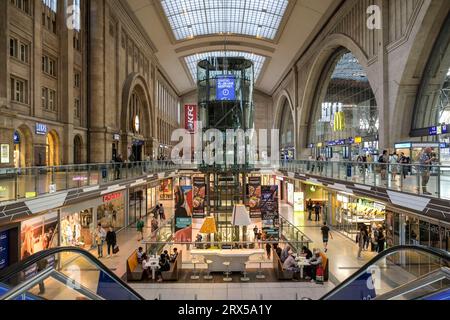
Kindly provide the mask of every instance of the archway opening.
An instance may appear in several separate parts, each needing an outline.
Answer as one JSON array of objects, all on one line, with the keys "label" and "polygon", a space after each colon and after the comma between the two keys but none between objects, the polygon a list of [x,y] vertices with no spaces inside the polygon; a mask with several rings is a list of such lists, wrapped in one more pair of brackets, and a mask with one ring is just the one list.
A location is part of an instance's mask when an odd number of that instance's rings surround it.
[{"label": "archway opening", "polygon": [[77,134],[74,138],[73,145],[73,163],[76,164],[81,164],[82,162],[82,151],[83,143],[81,137],[78,135]]},{"label": "archway opening", "polygon": [[18,129],[14,131],[13,137],[14,145],[14,151],[13,155],[14,159],[14,166],[17,168],[21,168],[28,167],[32,166],[32,136],[31,132],[27,126],[21,125]]},{"label": "archway opening", "polygon": [[308,128],[308,145],[313,148],[313,157],[345,159],[356,159],[357,155],[378,154],[378,133],[379,123],[377,103],[366,73],[356,57],[348,49],[342,48],[334,53],[327,64],[319,82],[321,86],[317,89]]},{"label": "archway opening", "polygon": [[283,105],[281,112],[280,125],[280,132],[279,136],[280,152],[282,159],[287,160],[291,160],[295,158],[295,148],[294,141],[295,141],[294,137],[295,133],[294,126],[294,121],[289,102],[290,101],[286,98]]},{"label": "archway opening", "polygon": [[46,139],[46,158],[47,166],[57,166],[60,164],[60,160],[59,156],[60,146],[59,137],[55,130],[52,130],[47,134]]}]

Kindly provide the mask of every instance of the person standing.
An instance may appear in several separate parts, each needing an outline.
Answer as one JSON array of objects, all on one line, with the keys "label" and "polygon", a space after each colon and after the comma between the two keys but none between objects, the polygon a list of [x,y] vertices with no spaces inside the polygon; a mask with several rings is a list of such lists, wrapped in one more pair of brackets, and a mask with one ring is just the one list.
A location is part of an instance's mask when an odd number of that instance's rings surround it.
[{"label": "person standing", "polygon": [[378,231],[378,239],[377,244],[378,242],[377,249],[378,254],[384,250],[385,242],[385,237],[383,229],[381,225],[379,225],[377,229]]},{"label": "person standing", "polygon": [[330,231],[330,228],[328,227],[326,222],[324,222],[322,227],[321,228],[323,242],[324,248],[324,252],[327,252],[327,247],[329,239],[330,236],[332,240],[333,238],[333,237]]},{"label": "person standing", "polygon": [[359,232],[356,237],[356,241],[358,245],[358,253],[357,258],[359,259],[363,258],[361,256],[361,254],[364,248],[365,243],[364,238],[365,238],[365,234],[364,229],[362,225],[360,225],[359,230]]},{"label": "person standing", "polygon": [[165,220],[165,214],[163,204],[161,203],[159,208],[159,212],[160,220],[161,221]]},{"label": "person standing", "polygon": [[97,246],[98,256],[99,259],[103,257],[103,247],[106,236],[106,232],[103,228],[100,222],[98,224],[96,232],[96,242]]},{"label": "person standing", "polygon": [[422,193],[426,195],[431,195],[431,193],[427,191],[427,185],[429,181],[430,177],[430,167],[432,163],[435,159],[431,154],[432,154],[432,148],[430,147],[426,147],[420,156],[420,164],[421,164],[420,168],[422,180]]},{"label": "person standing", "polygon": [[253,229],[255,243],[257,241],[258,227],[255,225]]},{"label": "person standing", "polygon": [[387,165],[386,165],[389,159],[388,160],[387,150],[383,150],[383,152],[378,159],[379,166],[382,180],[386,180],[387,178]]},{"label": "person standing", "polygon": [[319,202],[316,202],[315,207],[314,205],[315,216],[315,220],[316,222],[320,221],[320,218],[321,206]]},{"label": "person standing", "polygon": [[390,162],[391,171],[392,175],[392,180],[395,181],[396,179],[397,174],[399,170],[398,169],[398,165],[399,159],[397,154],[395,153],[393,153],[390,158],[389,162]]},{"label": "person standing", "polygon": [[[272,248],[271,244],[267,242],[265,246],[267,257],[269,260],[271,257],[271,248]],[[270,241],[270,239],[267,239],[267,236],[264,236],[264,240],[266,241]]]},{"label": "person standing", "polygon": [[136,224],[136,227],[138,232],[140,236],[140,238],[138,238],[138,242],[139,241],[143,240],[143,234],[144,222],[142,218],[139,218]]},{"label": "person standing", "polygon": [[107,251],[107,258],[112,257],[110,256],[114,254],[114,249],[116,245],[117,241],[116,233],[115,232],[111,226],[110,226],[108,231],[106,234]]},{"label": "person standing", "polygon": [[312,217],[313,205],[312,199],[310,199],[307,201],[306,208],[307,206],[308,216],[308,220],[311,221],[312,221]]},{"label": "person standing", "polygon": [[405,152],[401,152],[399,160],[399,162],[401,165],[401,167],[403,179],[406,179],[406,177],[408,173],[408,165],[410,161],[409,157],[406,157],[404,153]]}]

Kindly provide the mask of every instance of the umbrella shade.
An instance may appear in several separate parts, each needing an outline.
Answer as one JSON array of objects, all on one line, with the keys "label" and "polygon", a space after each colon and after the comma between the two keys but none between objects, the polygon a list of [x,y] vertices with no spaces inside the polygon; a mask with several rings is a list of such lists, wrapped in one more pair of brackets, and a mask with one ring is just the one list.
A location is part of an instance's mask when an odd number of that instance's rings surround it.
[{"label": "umbrella shade", "polygon": [[216,233],[217,231],[214,217],[210,216],[209,216],[205,218],[205,220],[202,225],[199,232],[205,234]]},{"label": "umbrella shade", "polygon": [[233,210],[232,221],[232,225],[237,226],[247,226],[252,224],[252,222],[250,218],[246,208],[245,205],[239,204],[234,206]]}]

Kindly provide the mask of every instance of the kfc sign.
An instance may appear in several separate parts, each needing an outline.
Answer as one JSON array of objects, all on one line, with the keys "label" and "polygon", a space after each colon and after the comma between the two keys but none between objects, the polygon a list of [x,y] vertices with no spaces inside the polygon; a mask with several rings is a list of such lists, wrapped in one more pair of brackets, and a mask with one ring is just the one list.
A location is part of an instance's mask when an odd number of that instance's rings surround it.
[{"label": "kfc sign", "polygon": [[193,133],[195,133],[196,128],[197,114],[197,106],[195,105],[185,105],[185,128],[188,132]]}]

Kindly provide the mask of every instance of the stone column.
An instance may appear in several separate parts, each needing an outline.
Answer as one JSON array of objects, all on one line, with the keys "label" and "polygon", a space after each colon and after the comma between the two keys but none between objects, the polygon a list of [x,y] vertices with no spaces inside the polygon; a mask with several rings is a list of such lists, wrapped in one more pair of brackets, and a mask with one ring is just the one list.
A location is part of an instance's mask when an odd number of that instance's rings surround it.
[{"label": "stone column", "polygon": [[90,36],[88,40],[90,44],[90,50],[88,60],[90,67],[90,71],[88,75],[90,83],[90,87],[88,89],[90,97],[90,103],[88,111],[88,115],[90,118],[90,125],[89,132],[90,146],[89,150],[90,162],[106,162],[106,150],[105,103],[105,54],[104,50],[105,32],[105,0],[90,1],[91,5],[88,12],[90,16]]},{"label": "stone column", "polygon": [[58,6],[58,20],[65,23],[59,23],[60,55],[61,64],[60,73],[61,97],[59,98],[61,109],[61,118],[64,125],[64,132],[61,145],[62,153],[62,164],[73,164],[73,144],[74,100],[73,90],[74,82],[74,72],[73,67],[74,63],[73,30],[68,29],[66,21],[68,17],[67,16],[67,7],[73,4],[73,0],[69,0],[64,2],[60,2],[61,6]]},{"label": "stone column", "polygon": [[31,99],[30,103],[31,107],[31,116],[41,118],[43,117],[42,102],[41,104],[42,92],[41,82],[42,72],[42,25],[42,12],[43,6],[41,0],[34,0],[34,5],[33,36],[33,44],[30,49],[31,49],[31,55],[32,59],[31,64],[31,74],[30,81]]}]

